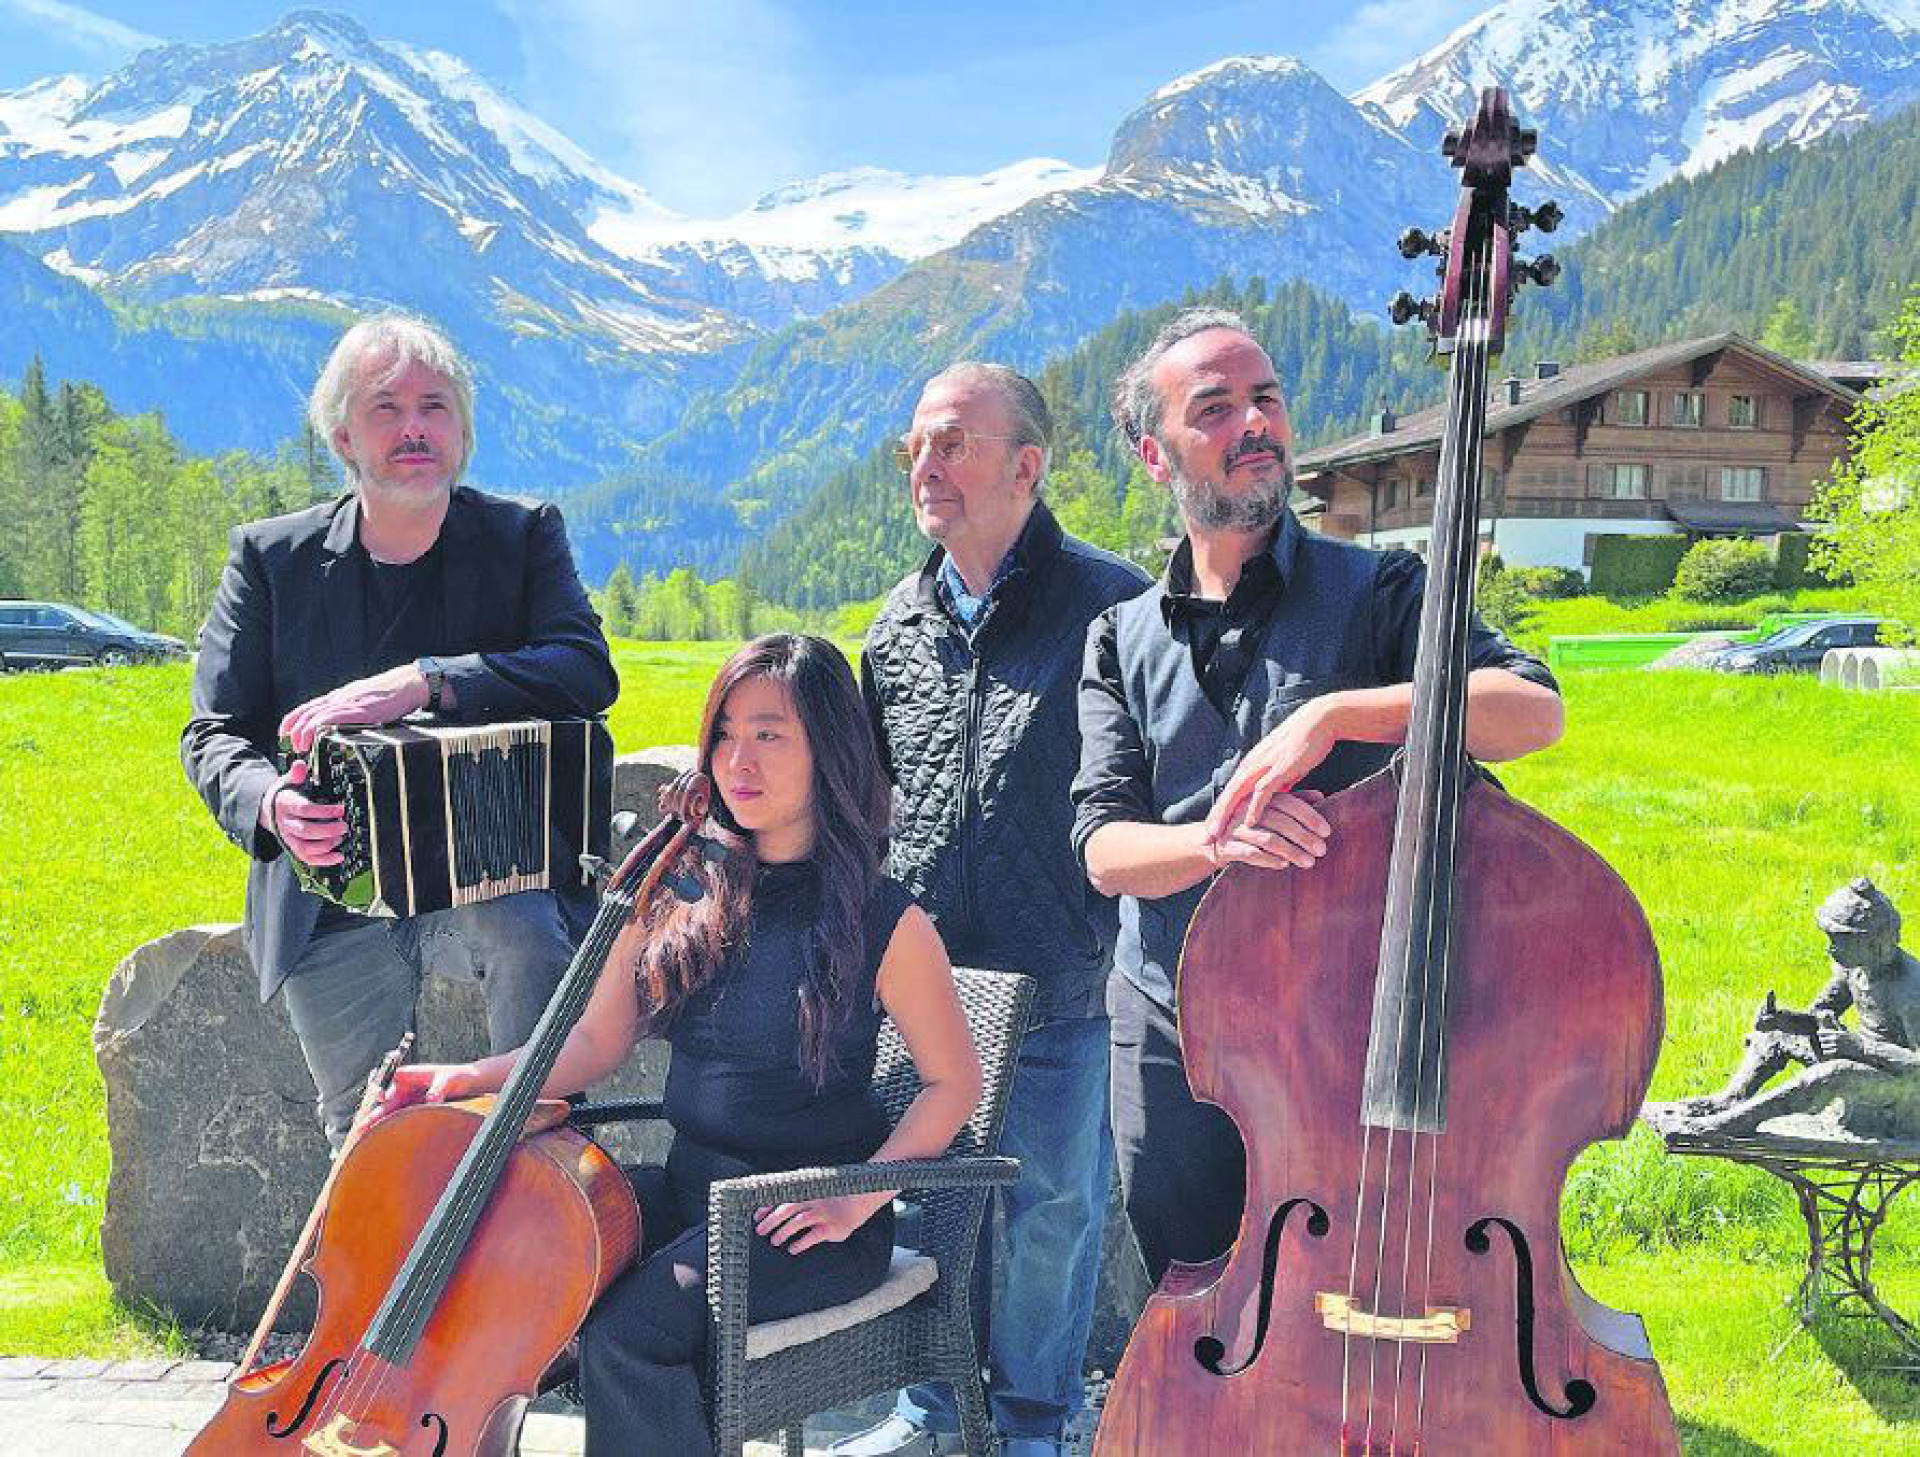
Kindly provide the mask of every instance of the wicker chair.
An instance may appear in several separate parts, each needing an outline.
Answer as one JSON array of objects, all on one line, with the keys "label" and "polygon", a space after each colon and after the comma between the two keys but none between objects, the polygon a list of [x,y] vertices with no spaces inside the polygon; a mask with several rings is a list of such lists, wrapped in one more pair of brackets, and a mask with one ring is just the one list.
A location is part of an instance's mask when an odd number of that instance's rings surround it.
[{"label": "wicker chair", "polygon": [[[983,1070],[983,1094],[977,1109],[946,1155],[936,1159],[805,1169],[717,1182],[710,1194],[708,1279],[711,1332],[707,1386],[719,1454],[739,1454],[750,1437],[779,1430],[787,1457],[801,1457],[803,1418],[885,1391],[932,1379],[951,1383],[956,1393],[968,1453],[988,1457],[991,1438],[970,1307],[970,1291],[990,1189],[1018,1178],[1018,1160],[996,1156],[1013,1069],[1035,988],[1025,976],[960,968],[954,977]],[[901,1188],[922,1210],[920,1250],[938,1270],[928,1289],[879,1314],[764,1354],[749,1355],[747,1271],[753,1211],[776,1203],[892,1189]],[[882,1022],[873,1086],[890,1121],[897,1121],[920,1088],[911,1059],[890,1018]],[[658,1102],[618,1102],[579,1107],[569,1119],[577,1127],[664,1116]],[[851,1307],[795,1319],[831,1325]],[[796,1322],[771,1322],[755,1328],[761,1345],[773,1326]]]}]

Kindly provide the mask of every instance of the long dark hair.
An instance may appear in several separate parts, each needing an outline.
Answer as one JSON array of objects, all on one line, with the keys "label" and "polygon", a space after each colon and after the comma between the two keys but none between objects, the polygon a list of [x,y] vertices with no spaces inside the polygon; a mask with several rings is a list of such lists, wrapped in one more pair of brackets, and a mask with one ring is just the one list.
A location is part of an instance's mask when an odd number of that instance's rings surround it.
[{"label": "long dark hair", "polygon": [[[812,760],[813,860],[819,880],[819,913],[810,931],[799,1001],[801,1064],[819,1087],[835,1072],[831,1035],[846,1016],[868,958],[862,923],[885,849],[890,813],[890,793],[868,716],[846,656],[822,637],[775,633],[754,639],[735,652],[716,676],[705,706],[699,740],[699,768],[711,777],[720,716],[731,690],[749,679],[764,678],[784,688],[805,733]],[[740,942],[749,924],[757,862],[752,837],[733,820],[716,788],[711,809],[712,829],[731,852],[716,864],[702,860],[697,871],[709,893],[691,904],[660,895],[649,904],[646,939],[634,970],[642,1003],[659,1025],[718,972],[729,950]]]}]

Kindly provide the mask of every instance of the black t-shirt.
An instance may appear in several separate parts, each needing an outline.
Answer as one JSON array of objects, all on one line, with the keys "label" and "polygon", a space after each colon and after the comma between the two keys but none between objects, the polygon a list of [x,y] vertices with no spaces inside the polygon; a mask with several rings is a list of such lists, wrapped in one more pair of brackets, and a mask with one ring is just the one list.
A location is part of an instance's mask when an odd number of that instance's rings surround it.
[{"label": "black t-shirt", "polygon": [[864,913],[864,959],[861,976],[833,1038],[838,1068],[819,1089],[800,1060],[798,997],[819,911],[819,874],[810,860],[758,868],[749,930],[715,978],[681,1005],[662,1032],[674,1049],[664,1095],[666,1116],[676,1132],[675,1162],[699,1152],[708,1177],[868,1159],[889,1134],[886,1118],[871,1089],[881,1015],[876,992],[877,972],[900,917],[913,901],[897,882],[879,877]]},{"label": "black t-shirt", "polygon": [[356,549],[363,588],[364,640],[367,646],[366,673],[370,675],[444,651],[444,609],[440,545],[436,544],[412,562],[397,564],[379,562],[360,545]]}]

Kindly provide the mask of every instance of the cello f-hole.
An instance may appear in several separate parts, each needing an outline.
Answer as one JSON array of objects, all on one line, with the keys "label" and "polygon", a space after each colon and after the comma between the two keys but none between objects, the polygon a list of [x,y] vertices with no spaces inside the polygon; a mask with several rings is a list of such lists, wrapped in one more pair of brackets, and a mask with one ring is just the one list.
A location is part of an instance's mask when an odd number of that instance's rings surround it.
[{"label": "cello f-hole", "polygon": [[284,1427],[275,1428],[279,1419],[277,1411],[269,1411],[266,1420],[266,1431],[269,1436],[278,1439],[284,1439],[303,1426],[311,1414],[322,1389],[338,1368],[342,1372],[344,1380],[346,1361],[342,1358],[333,1358],[324,1364],[314,1379],[297,1414]]},{"label": "cello f-hole", "polygon": [[419,1425],[424,1428],[438,1426],[438,1436],[430,1457],[445,1457],[449,1434],[448,1424],[439,1413],[429,1412],[421,1416]]},{"label": "cello f-hole", "polygon": [[1304,1205],[1308,1210],[1306,1229],[1314,1238],[1324,1238],[1330,1227],[1329,1218],[1322,1207],[1303,1196],[1283,1202],[1270,1218],[1264,1249],[1256,1330],[1251,1349],[1244,1358],[1230,1366],[1224,1364],[1226,1344],[1215,1336],[1203,1336],[1194,1343],[1194,1357],[1211,1374],[1224,1377],[1237,1375],[1249,1368],[1260,1355],[1270,1322],[1281,1238],[1290,1214],[1296,1207]]},{"label": "cello f-hole", "polygon": [[1551,1405],[1540,1392],[1534,1360],[1534,1337],[1535,1315],[1533,1265],[1529,1244],[1520,1228],[1506,1218],[1492,1216],[1479,1220],[1467,1230],[1464,1241],[1469,1252],[1485,1255],[1492,1249],[1488,1228],[1496,1225],[1505,1231],[1514,1250],[1516,1273],[1516,1329],[1517,1361],[1521,1382],[1532,1405],[1546,1416],[1563,1420],[1577,1419],[1594,1408],[1598,1394],[1590,1382],[1577,1378],[1566,1383],[1563,1394],[1568,1404],[1564,1410]]}]

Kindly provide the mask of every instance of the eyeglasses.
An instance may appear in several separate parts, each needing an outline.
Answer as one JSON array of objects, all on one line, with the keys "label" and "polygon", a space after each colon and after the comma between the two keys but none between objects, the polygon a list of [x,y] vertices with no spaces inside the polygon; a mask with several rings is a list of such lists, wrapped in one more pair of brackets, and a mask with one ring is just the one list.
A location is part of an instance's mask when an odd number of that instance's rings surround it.
[{"label": "eyeglasses", "polygon": [[930,446],[937,461],[948,466],[961,464],[971,456],[974,442],[988,440],[1006,442],[1018,437],[983,434],[969,431],[962,426],[949,424],[934,427],[931,431],[910,433],[896,441],[893,450],[893,461],[902,472],[910,474],[923,449]]}]

